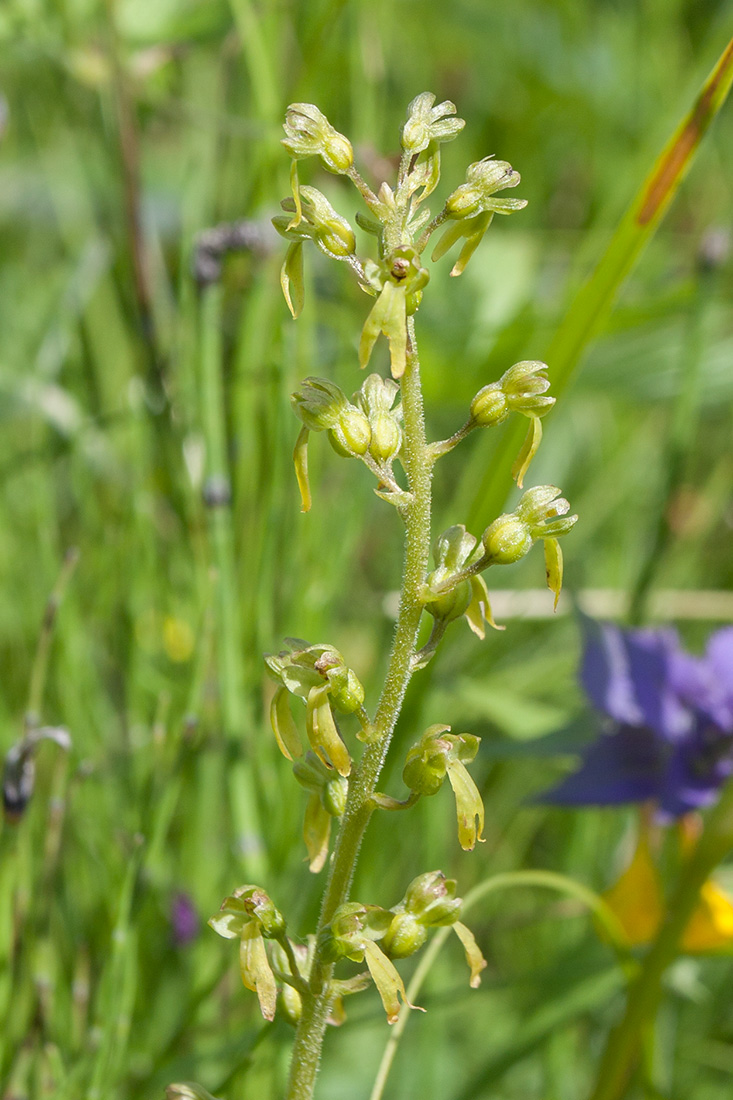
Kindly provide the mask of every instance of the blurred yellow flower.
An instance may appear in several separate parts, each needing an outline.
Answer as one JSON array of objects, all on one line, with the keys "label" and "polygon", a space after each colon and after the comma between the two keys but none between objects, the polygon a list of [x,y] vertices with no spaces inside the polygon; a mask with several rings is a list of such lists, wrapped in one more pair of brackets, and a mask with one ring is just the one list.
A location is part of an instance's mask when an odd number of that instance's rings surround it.
[{"label": "blurred yellow flower", "polygon": [[163,623],[163,644],[166,654],[171,661],[179,663],[187,661],[191,658],[194,650],[195,640],[193,630],[186,621],[170,616],[166,616]]},{"label": "blurred yellow flower", "polygon": [[[631,946],[643,946],[649,944],[657,933],[664,916],[665,904],[660,874],[653,860],[646,828],[642,830],[630,863],[617,880],[602,896],[621,924]],[[733,947],[733,901],[720,886],[709,879],[701,890],[699,903],[686,927],[680,944],[682,952],[697,953]]]}]

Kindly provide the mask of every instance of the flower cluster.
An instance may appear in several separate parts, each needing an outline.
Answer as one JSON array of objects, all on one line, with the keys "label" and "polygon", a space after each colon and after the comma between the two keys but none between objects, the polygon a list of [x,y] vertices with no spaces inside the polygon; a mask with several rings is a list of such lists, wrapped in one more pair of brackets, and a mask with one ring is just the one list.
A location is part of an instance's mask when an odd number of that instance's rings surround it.
[{"label": "flower cluster", "polygon": [[480,973],[486,963],[470,930],[458,920],[463,902],[455,896],[456,882],[446,879],[440,870],[418,876],[409,886],[403,899],[393,908],[386,910],[378,906],[349,902],[339,908],[324,933],[321,943],[325,956],[335,961],[345,958],[358,963],[365,962],[381,998],[389,1023],[395,1023],[399,1013],[399,1000],[409,1004],[402,979],[391,960],[408,957],[424,946],[429,928],[451,926],[461,941],[471,973],[470,983],[475,989],[480,983]]}]

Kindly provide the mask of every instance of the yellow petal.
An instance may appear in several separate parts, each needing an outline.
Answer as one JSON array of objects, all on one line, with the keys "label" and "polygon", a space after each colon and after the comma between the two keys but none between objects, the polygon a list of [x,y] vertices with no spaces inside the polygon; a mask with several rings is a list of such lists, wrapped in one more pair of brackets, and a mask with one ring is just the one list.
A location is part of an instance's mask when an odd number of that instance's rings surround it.
[{"label": "yellow petal", "polygon": [[309,435],[309,430],[304,425],[298,436],[293,455],[296,476],[301,497],[301,510],[304,514],[310,511],[312,500],[309,485],[307,447]]},{"label": "yellow petal", "polygon": [[291,760],[295,757],[300,757],[303,752],[299,734],[291,713],[287,689],[281,687],[277,689],[271,703],[270,711],[271,725],[280,750],[287,759]]},{"label": "yellow petal", "polygon": [[265,1020],[272,1021],[276,1012],[277,989],[275,979],[270,966],[260,928],[254,920],[242,930],[240,942],[240,971],[245,987],[257,993],[261,1012]]},{"label": "yellow petal", "polygon": [[313,873],[318,873],[322,868],[328,855],[329,842],[331,827],[331,817],[323,807],[319,794],[313,793],[309,799],[305,813],[303,834],[309,858],[309,870]]},{"label": "yellow petal", "polygon": [[602,895],[604,900],[618,919],[631,945],[641,945],[650,942],[658,930],[664,914],[663,895],[659,874],[653,862],[647,838],[642,835],[629,865],[612,887]]},{"label": "yellow petal", "polygon": [[481,983],[480,973],[487,965],[473,934],[462,922],[457,921],[451,926],[463,945],[466,958],[471,971],[470,986],[476,989]]},{"label": "yellow petal", "polygon": [[517,484],[518,488],[523,488],[523,481],[532,459],[536,453],[542,438],[542,424],[539,416],[531,416],[528,431],[519,453],[513,465],[511,473]]},{"label": "yellow petal", "polygon": [[708,880],[701,889],[700,901],[685,930],[682,940],[682,950],[690,952],[702,952],[715,950],[733,945],[733,901],[713,880]]},{"label": "yellow petal", "polygon": [[394,965],[373,941],[365,940],[363,946],[365,960],[373,980],[376,986],[383,1004],[389,1025],[395,1023],[399,1015],[399,998],[411,1008],[416,1008],[421,1011],[425,1010],[417,1006],[413,1005],[408,1001],[403,981]]}]

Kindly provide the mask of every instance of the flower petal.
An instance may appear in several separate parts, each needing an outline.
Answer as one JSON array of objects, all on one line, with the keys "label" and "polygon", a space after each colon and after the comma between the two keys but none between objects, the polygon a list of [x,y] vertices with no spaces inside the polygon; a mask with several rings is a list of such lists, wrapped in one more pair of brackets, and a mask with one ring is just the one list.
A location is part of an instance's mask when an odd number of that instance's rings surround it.
[{"label": "flower petal", "polygon": [[585,750],[581,767],[549,791],[541,795],[537,801],[559,805],[593,806],[617,805],[642,801],[658,797],[662,783],[665,747],[650,729],[623,726],[613,734],[603,733]]}]

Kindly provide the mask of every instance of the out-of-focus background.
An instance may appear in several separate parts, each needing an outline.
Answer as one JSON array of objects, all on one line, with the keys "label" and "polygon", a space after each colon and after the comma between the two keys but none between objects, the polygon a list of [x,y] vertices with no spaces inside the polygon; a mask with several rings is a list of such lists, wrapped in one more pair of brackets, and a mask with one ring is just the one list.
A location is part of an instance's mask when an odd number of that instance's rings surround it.
[{"label": "out-of-focus background", "polygon": [[[299,936],[314,924],[323,876],[308,876],[300,834],[304,801],[269,733],[262,656],[289,634],[337,645],[374,695],[389,647],[400,568],[399,520],[372,492],[368,472],[312,439],[313,511],[302,517],[290,457],[298,428],[288,395],[306,374],[327,375],[349,392],[361,384],[354,351],[369,302],[339,266],[309,255],[306,311],[293,323],[277,279],[285,244],[268,229],[289,184],[280,123],[289,101],[314,101],[353,142],[364,176],[377,183],[393,170],[407,103],[424,89],[455,101],[467,128],[444,152],[440,201],[463,180],[466,165],[492,152],[521,171],[525,212],[496,222],[462,278],[448,279],[449,261],[436,264],[419,318],[430,431],[436,439],[460,426],[473,393],[519,359],[543,357],[574,293],[602,254],[619,219],[726,44],[733,10],[727,0],[276,0],[3,0],[0,20],[0,751],[19,741],[27,708],[71,734],[71,752],[40,742],[35,790],[25,812],[0,837],[0,1096],[155,1100],[170,1080],[195,1079],[225,1098],[281,1096],[290,1036],[286,1023],[265,1026],[237,974],[236,952],[204,925],[227,892],[249,880],[265,885]],[[731,231],[733,112],[717,119],[671,209],[551,416],[528,482],[559,484],[582,519],[565,543],[567,587],[590,612],[675,621],[693,650],[730,610],[733,354]],[[464,891],[493,872],[529,866],[563,871],[601,891],[622,859],[630,812],[547,810],[530,798],[566,771],[589,714],[575,677],[580,635],[572,613],[551,618],[540,551],[489,580],[505,630],[479,643],[457,623],[436,661],[411,687],[384,788],[399,794],[400,756],[427,724],[444,722],[484,738],[475,772],[487,805],[486,845],[463,855],[447,790],[401,819],[373,821],[353,896],[391,906],[415,873],[441,866]],[[583,1100],[604,1034],[619,1009],[623,977],[585,914],[546,895],[516,890],[475,910],[471,922],[489,963],[480,991],[470,991],[457,944],[441,954],[398,1055],[388,1093],[409,1100]],[[707,1100],[729,1097],[733,1055],[729,962],[687,957],[673,968],[656,1053],[665,1094]],[[463,521],[477,534],[517,493],[489,472],[504,429],[476,434],[438,467],[435,530]],[[368,1096],[368,1066],[389,1037],[376,994],[351,1000],[346,1024],[328,1037],[320,1100]],[[199,295],[191,274],[197,235],[214,224],[247,218],[257,247],[226,258],[219,285]],[[359,196],[309,161],[300,168],[352,220]],[[64,590],[52,635],[42,630],[45,606],[60,576]],[[207,498],[231,475],[231,506]]]}]

